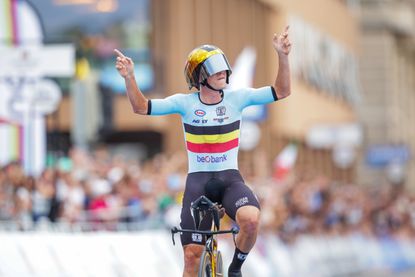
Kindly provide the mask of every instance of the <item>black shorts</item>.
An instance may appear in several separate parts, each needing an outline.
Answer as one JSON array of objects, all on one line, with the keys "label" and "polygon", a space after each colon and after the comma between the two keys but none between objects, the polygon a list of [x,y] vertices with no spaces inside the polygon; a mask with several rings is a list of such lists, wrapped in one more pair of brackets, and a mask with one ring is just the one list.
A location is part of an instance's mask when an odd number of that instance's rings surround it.
[{"label": "black shorts", "polygon": [[[224,186],[221,203],[225,209],[226,213],[231,219],[235,220],[237,209],[243,206],[256,206],[259,210],[260,206],[258,200],[250,188],[246,186],[244,181],[238,170],[232,169],[216,172],[196,172],[188,174],[184,194],[181,213],[181,221],[180,225],[182,229],[195,229],[190,207],[191,203],[197,199],[200,196],[205,194],[205,184],[212,178],[217,178],[224,182]],[[204,244],[204,240],[198,234],[183,233],[181,236],[182,245],[193,244]],[[211,220],[208,216],[202,223],[199,229],[202,230],[210,230]]]}]

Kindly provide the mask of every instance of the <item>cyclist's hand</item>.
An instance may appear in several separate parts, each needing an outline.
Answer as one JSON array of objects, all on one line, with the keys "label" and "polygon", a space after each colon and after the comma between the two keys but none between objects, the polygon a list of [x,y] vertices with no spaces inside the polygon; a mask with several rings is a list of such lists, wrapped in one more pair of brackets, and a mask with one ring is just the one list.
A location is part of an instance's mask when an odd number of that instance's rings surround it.
[{"label": "cyclist's hand", "polygon": [[291,43],[288,37],[288,32],[289,26],[287,25],[284,30],[280,35],[274,34],[273,40],[273,44],[274,48],[278,53],[279,54],[283,54],[287,55],[290,53],[291,47]]},{"label": "cyclist's hand", "polygon": [[118,49],[114,49],[115,54],[117,55],[116,62],[115,66],[119,73],[123,78],[131,77],[134,76],[134,63],[131,58],[130,58],[126,56],[120,51]]},{"label": "cyclist's hand", "polygon": [[223,218],[225,214],[225,208],[221,205],[217,205],[218,210],[219,218]]}]

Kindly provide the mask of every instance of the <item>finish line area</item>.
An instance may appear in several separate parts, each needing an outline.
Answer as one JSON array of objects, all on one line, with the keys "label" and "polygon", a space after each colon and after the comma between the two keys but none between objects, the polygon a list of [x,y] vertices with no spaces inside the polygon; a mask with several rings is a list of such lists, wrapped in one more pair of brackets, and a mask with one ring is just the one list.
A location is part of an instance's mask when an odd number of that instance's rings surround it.
[{"label": "finish line area", "polygon": [[[90,232],[33,231],[21,232],[0,231],[0,276],[10,277],[19,276],[23,277],[38,276],[139,276],[181,276],[183,264],[182,259],[182,250],[180,245],[173,246],[169,230],[164,229],[129,232],[125,231],[115,232],[110,231]],[[244,269],[244,276],[250,277],[259,276],[269,277],[288,276],[385,276],[413,276],[410,271],[415,269],[415,242],[391,240],[383,241],[356,236],[336,237],[301,236],[293,245],[286,245],[274,235],[261,235]],[[232,239],[224,238],[221,247],[225,265],[229,265],[232,255]]]}]

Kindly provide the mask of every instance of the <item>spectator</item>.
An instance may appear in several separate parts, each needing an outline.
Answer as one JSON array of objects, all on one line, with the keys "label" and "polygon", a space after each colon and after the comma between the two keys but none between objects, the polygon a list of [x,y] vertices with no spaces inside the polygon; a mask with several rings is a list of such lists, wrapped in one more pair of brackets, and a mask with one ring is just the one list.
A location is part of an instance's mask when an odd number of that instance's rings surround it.
[{"label": "spectator", "polygon": [[49,216],[51,209],[52,205],[52,201],[55,194],[54,177],[54,171],[51,169],[46,169],[41,175],[39,179],[35,182],[35,186],[32,192],[32,217],[34,222],[36,223],[41,219],[49,221]]}]

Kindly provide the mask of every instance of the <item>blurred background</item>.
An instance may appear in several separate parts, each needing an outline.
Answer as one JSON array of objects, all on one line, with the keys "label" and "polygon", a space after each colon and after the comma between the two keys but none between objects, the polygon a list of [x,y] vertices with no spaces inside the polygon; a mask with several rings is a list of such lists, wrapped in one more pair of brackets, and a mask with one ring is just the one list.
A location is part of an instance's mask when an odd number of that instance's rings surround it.
[{"label": "blurred background", "polygon": [[[262,206],[261,234],[244,267],[244,276],[415,276],[415,165],[413,156],[415,142],[415,0],[134,0],[0,0],[0,276],[180,276],[183,263],[181,245],[172,246],[169,228],[179,224],[180,205],[187,169],[187,161],[180,118],[176,115],[160,117],[139,116],[133,113],[126,95],[123,80],[115,70],[113,49],[118,48],[135,61],[137,83],[148,98],[162,98],[175,93],[188,91],[183,73],[187,54],[198,45],[207,43],[219,46],[226,54],[233,68],[230,87],[259,87],[272,84],[277,71],[278,59],[271,42],[273,34],[281,32],[287,24],[293,46],[290,54],[292,95],[272,105],[250,108],[245,112],[240,143],[239,165],[246,182],[257,194]],[[220,246],[227,266],[233,254],[232,238],[224,237]],[[224,229],[233,224],[225,217]]]}]

